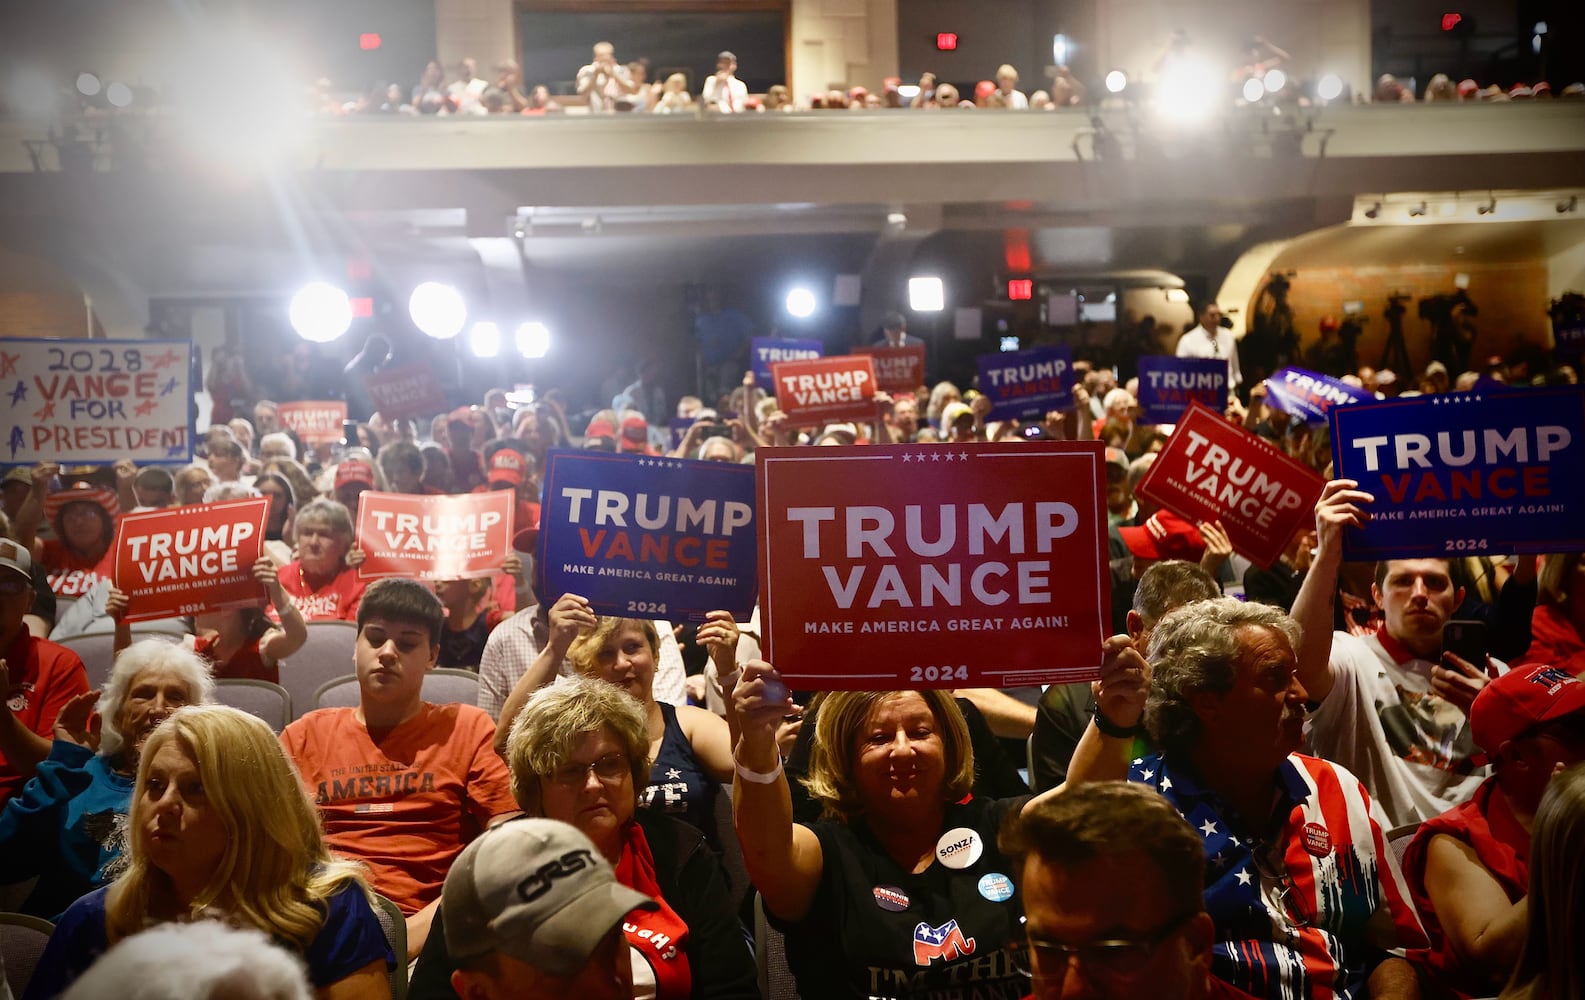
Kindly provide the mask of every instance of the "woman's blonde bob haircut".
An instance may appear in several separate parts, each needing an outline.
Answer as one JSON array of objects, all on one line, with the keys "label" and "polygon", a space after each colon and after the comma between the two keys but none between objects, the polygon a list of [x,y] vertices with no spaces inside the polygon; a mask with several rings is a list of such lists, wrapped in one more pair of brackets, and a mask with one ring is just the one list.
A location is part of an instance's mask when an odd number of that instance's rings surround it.
[{"label": "woman's blonde bob haircut", "polygon": [[[129,866],[109,889],[106,906],[108,942],[113,944],[159,922],[191,920],[213,906],[236,924],[255,928],[304,952],[324,926],[327,900],[351,881],[367,892],[359,865],[334,859],[325,845],[318,811],[305,792],[299,775],[270,727],[254,716],[226,706],[180,707],[147,738],[140,758],[129,816]],[[169,876],[149,862],[146,826],[151,805],[147,793],[151,763],[166,744],[176,744],[196,764],[208,803],[219,815],[226,830],[226,848],[208,885],[185,906],[177,899]]]},{"label": "woman's blonde bob haircut", "polygon": [[811,797],[822,805],[823,817],[847,822],[864,812],[864,804],[853,779],[864,731],[872,711],[885,701],[915,692],[924,699],[932,714],[944,746],[945,776],[941,793],[942,802],[957,802],[968,794],[974,781],[974,762],[967,723],[949,692],[936,690],[913,692],[834,692],[819,704],[815,734],[808,772],[802,780]]},{"label": "woman's blonde bob haircut", "polygon": [[629,759],[635,800],[648,783],[650,770],[648,722],[645,711],[631,695],[614,685],[588,677],[573,675],[535,693],[513,721],[507,743],[506,759],[510,770],[512,792],[520,808],[532,816],[543,816],[542,783],[570,757],[578,741],[586,734],[608,728]]},{"label": "woman's blonde bob haircut", "polygon": [[598,624],[591,630],[581,633],[569,646],[566,659],[581,673],[588,676],[593,673],[600,650],[613,635],[627,627],[634,627],[642,632],[649,646],[653,658],[658,661],[660,638],[654,622],[650,620],[606,616],[600,618]]}]

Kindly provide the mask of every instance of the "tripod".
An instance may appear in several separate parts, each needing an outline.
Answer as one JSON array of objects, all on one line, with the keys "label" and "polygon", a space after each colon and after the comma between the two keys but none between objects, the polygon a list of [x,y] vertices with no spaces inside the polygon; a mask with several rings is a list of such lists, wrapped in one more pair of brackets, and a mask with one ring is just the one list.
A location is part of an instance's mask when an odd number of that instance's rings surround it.
[{"label": "tripod", "polygon": [[1411,374],[1411,366],[1403,331],[1403,318],[1406,312],[1405,304],[1411,296],[1400,293],[1391,293],[1389,297],[1389,303],[1384,315],[1389,325],[1389,334],[1379,362],[1377,366],[1378,370],[1388,369],[1405,376]]}]

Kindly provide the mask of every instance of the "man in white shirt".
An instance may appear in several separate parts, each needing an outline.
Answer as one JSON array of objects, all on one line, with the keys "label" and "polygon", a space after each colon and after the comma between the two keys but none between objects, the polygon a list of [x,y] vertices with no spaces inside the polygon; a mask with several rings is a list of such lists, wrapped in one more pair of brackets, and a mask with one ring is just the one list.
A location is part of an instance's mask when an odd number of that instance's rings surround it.
[{"label": "man in white shirt", "polygon": [[447,88],[449,96],[455,100],[459,113],[482,114],[487,113],[481,102],[482,95],[490,84],[478,75],[476,59],[466,56],[459,65],[458,76]]},{"label": "man in white shirt", "polygon": [[744,109],[747,96],[747,86],[736,78],[737,59],[731,51],[723,51],[717,57],[717,72],[705,80],[701,99],[705,108],[723,113],[741,113]]},{"label": "man in white shirt", "polygon": [[578,70],[576,81],[577,94],[587,96],[589,113],[601,113],[614,110],[617,99],[631,95],[636,88],[633,84],[627,67],[617,63],[614,53],[614,46],[609,42],[599,42],[593,47],[591,63]]},{"label": "man in white shirt", "polygon": [[997,87],[1004,105],[1007,109],[1018,110],[1027,110],[1029,105],[1026,95],[1016,88],[1019,81],[1019,75],[1015,67],[1009,64],[1003,64],[998,69],[996,75]]},{"label": "man in white shirt", "polygon": [[1238,387],[1242,380],[1235,341],[1231,331],[1221,327],[1222,312],[1215,302],[1205,305],[1200,314],[1200,325],[1180,336],[1175,352],[1177,357],[1210,358],[1226,358],[1228,363],[1228,387],[1230,393]]}]

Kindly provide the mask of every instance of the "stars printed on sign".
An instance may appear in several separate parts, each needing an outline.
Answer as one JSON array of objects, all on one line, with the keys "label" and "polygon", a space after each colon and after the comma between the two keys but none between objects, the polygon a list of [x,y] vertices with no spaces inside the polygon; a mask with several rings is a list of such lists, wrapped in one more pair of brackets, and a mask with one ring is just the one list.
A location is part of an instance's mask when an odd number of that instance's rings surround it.
[{"label": "stars printed on sign", "polygon": [[1464,403],[1477,403],[1482,401],[1483,397],[1477,393],[1462,395],[1432,395],[1431,400],[1433,406],[1447,405],[1452,406]]},{"label": "stars printed on sign", "polygon": [[683,467],[683,462],[676,460],[671,460],[659,458],[642,458],[638,461],[640,466],[649,467],[675,469],[679,469]]},{"label": "stars printed on sign", "polygon": [[163,396],[171,394],[177,386],[177,379],[173,376],[163,385],[160,391],[160,395]]},{"label": "stars printed on sign", "polygon": [[666,773],[667,780],[678,780],[681,776],[681,772],[675,768],[669,768]]},{"label": "stars printed on sign", "polygon": [[1199,828],[1203,835],[1208,837],[1217,833],[1218,831],[1217,825],[1212,821],[1208,819]]},{"label": "stars printed on sign", "polygon": [[1251,884],[1251,877],[1248,873],[1247,869],[1241,869],[1236,875],[1239,885],[1243,886],[1247,886]]},{"label": "stars printed on sign", "polygon": [[21,426],[13,427],[8,443],[10,449],[11,457],[14,461],[18,449],[23,445],[25,439]]},{"label": "stars printed on sign", "polygon": [[968,462],[970,457],[967,452],[951,452],[942,448],[919,452],[904,452],[901,457],[904,463],[949,462]]},{"label": "stars printed on sign", "polygon": [[145,416],[153,412],[157,409],[158,404],[156,400],[150,399],[139,403],[135,409],[135,415],[140,416]]},{"label": "stars printed on sign", "polygon": [[158,370],[169,366],[181,360],[181,354],[174,350],[167,350],[167,352],[151,359],[152,367]]},{"label": "stars printed on sign", "polygon": [[186,446],[181,444],[170,446],[167,450],[168,457],[178,457],[187,454]]},{"label": "stars printed on sign", "polygon": [[18,380],[14,388],[11,393],[11,404],[13,407],[25,399],[27,394],[27,388],[24,381]]},{"label": "stars printed on sign", "polygon": [[21,355],[0,351],[0,377],[16,374],[18,364],[21,359]]},{"label": "stars printed on sign", "polygon": [[55,410],[56,401],[50,399],[40,410],[36,411],[34,415],[35,419],[42,421],[53,417]]}]

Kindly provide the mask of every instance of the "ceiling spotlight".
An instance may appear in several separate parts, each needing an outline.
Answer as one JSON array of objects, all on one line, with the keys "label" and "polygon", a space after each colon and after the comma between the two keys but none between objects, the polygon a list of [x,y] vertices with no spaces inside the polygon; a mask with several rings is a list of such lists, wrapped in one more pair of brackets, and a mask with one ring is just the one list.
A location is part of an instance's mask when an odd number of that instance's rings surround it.
[{"label": "ceiling spotlight", "polygon": [[1363,215],[1368,219],[1374,220],[1378,218],[1382,208],[1382,202],[1376,201],[1372,206],[1364,211]]},{"label": "ceiling spotlight", "polygon": [[84,72],[77,77],[76,88],[81,95],[92,98],[101,92],[101,81],[92,73]]},{"label": "ceiling spotlight", "polygon": [[941,278],[936,276],[910,277],[908,286],[910,309],[916,312],[939,312],[945,308],[944,285]]},{"label": "ceiling spotlight", "polygon": [[1266,91],[1262,81],[1256,77],[1247,78],[1242,86],[1242,96],[1247,103],[1255,103],[1261,100]]},{"label": "ceiling spotlight", "polygon": [[134,96],[130,87],[123,83],[114,82],[107,87],[105,93],[107,101],[116,108],[126,108],[132,104]]},{"label": "ceiling spotlight", "polygon": [[896,229],[905,229],[908,221],[906,213],[900,212],[889,212],[886,218],[887,225]]},{"label": "ceiling spotlight", "polygon": [[519,325],[515,336],[517,349],[523,357],[533,359],[543,358],[548,352],[550,345],[550,332],[544,323],[530,320]]},{"label": "ceiling spotlight", "polygon": [[1477,207],[1477,214],[1483,216],[1494,214],[1496,203],[1494,196],[1489,195],[1487,202]]},{"label": "ceiling spotlight", "polygon": [[1577,207],[1577,195],[1571,195],[1567,200],[1558,202],[1556,206],[1556,212],[1560,214],[1573,213]]},{"label": "ceiling spotlight", "polygon": [[1426,202],[1422,201],[1421,203],[1408,209],[1408,215],[1413,218],[1424,217],[1427,213],[1428,207]]},{"label": "ceiling spotlight", "polygon": [[466,304],[460,292],[452,285],[431,281],[427,281],[418,285],[411,294],[409,302],[409,315],[420,331],[433,338],[444,340],[455,338],[462,330],[467,318]]},{"label": "ceiling spotlight", "polygon": [[468,341],[471,352],[478,358],[494,358],[499,354],[501,343],[501,335],[498,325],[492,322],[482,321],[474,323],[470,330]]},{"label": "ceiling spotlight", "polygon": [[293,328],[303,339],[317,343],[329,343],[344,335],[353,320],[353,309],[349,298],[344,290],[324,282],[314,282],[305,286],[291,298],[288,309],[288,318]]},{"label": "ceiling spotlight", "polygon": [[1127,88],[1128,78],[1122,70],[1114,69],[1105,76],[1105,86],[1108,92],[1115,94],[1121,93]]},{"label": "ceiling spotlight", "polygon": [[1264,89],[1269,93],[1274,94],[1282,90],[1286,83],[1286,75],[1281,69],[1272,69],[1267,71],[1263,78]]},{"label": "ceiling spotlight", "polygon": [[1336,100],[1343,92],[1343,82],[1340,76],[1334,73],[1328,73],[1321,77],[1317,84],[1316,92],[1318,97],[1324,101]]},{"label": "ceiling spotlight", "polygon": [[816,306],[816,300],[812,291],[803,287],[795,287],[786,294],[785,307],[788,313],[796,318],[803,319],[807,318],[814,313]]}]

